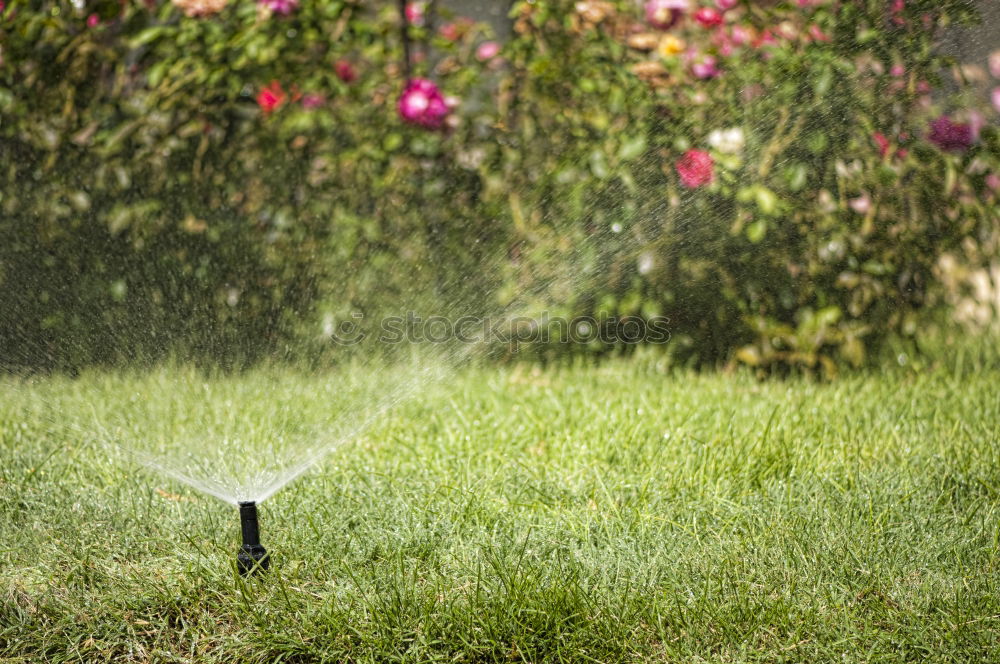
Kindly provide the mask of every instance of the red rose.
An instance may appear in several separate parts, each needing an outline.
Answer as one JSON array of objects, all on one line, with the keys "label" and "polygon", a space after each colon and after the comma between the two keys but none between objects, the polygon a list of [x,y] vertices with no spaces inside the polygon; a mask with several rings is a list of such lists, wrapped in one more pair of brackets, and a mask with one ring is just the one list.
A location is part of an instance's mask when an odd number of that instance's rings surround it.
[{"label": "red rose", "polygon": [[880,132],[876,132],[873,134],[873,138],[879,149],[880,156],[885,159],[889,152],[890,143],[887,137]]},{"label": "red rose", "polygon": [[714,178],[714,161],[709,153],[701,150],[689,150],[676,162],[675,167],[683,185],[688,188],[696,188],[712,182]]},{"label": "red rose", "polygon": [[257,96],[257,102],[265,114],[272,112],[285,103],[287,95],[278,81],[272,81],[269,85],[261,89]]},{"label": "red rose", "polygon": [[717,27],[723,23],[723,15],[716,9],[709,7],[702,7],[695,12],[694,19],[704,27],[708,28]]},{"label": "red rose", "polygon": [[342,82],[349,84],[353,82],[357,79],[357,73],[352,64],[348,60],[341,59],[336,62],[334,66],[336,74]]}]

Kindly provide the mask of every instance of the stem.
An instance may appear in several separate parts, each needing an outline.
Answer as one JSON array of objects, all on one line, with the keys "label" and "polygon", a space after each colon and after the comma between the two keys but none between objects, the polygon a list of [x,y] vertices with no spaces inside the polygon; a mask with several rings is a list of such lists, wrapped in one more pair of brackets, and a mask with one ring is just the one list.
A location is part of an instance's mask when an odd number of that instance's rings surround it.
[{"label": "stem", "polygon": [[431,41],[435,34],[437,15],[437,0],[431,0],[427,3],[426,18],[426,35],[422,45],[422,50],[428,71],[433,72],[437,64],[436,59],[432,62]]},{"label": "stem", "polygon": [[407,0],[398,0],[398,4],[401,22],[401,38],[403,53],[403,70],[405,79],[409,80],[411,73],[411,46],[409,30],[409,23],[406,14],[406,10]]}]

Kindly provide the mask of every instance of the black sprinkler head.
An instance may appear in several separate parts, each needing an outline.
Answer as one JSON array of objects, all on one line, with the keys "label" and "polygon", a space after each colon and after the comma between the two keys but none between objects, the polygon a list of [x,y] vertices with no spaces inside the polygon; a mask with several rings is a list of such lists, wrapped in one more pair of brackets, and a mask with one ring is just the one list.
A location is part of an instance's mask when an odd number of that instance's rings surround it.
[{"label": "black sprinkler head", "polygon": [[244,576],[260,573],[268,570],[270,563],[269,555],[264,547],[260,543],[258,519],[256,502],[252,501],[239,502],[242,536],[242,546],[237,559],[240,574]]}]

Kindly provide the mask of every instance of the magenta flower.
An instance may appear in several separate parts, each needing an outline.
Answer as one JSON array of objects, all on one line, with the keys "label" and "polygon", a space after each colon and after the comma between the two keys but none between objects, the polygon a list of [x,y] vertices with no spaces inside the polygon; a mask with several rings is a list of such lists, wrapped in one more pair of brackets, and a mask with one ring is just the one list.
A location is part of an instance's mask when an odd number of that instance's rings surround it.
[{"label": "magenta flower", "polygon": [[738,0],[716,0],[716,4],[717,8],[721,11],[727,11],[733,8],[738,4]]},{"label": "magenta flower", "polygon": [[720,30],[715,33],[712,40],[721,56],[725,57],[729,57],[733,54],[736,47],[735,43],[725,31]]},{"label": "magenta flower", "polygon": [[974,141],[973,128],[968,124],[956,123],[946,116],[941,116],[929,124],[930,130],[927,138],[942,150],[954,152],[961,152],[970,148]]},{"label": "magenta flower", "polygon": [[461,17],[441,25],[438,31],[440,36],[445,39],[452,42],[457,42],[467,35],[473,29],[475,25],[474,21],[466,17]]},{"label": "magenta flower", "polygon": [[657,29],[666,30],[674,26],[681,18],[684,12],[689,9],[689,4],[688,0],[647,0],[644,6],[645,17],[647,22],[651,26]]},{"label": "magenta flower", "polygon": [[90,28],[94,28],[98,26],[100,22],[100,18],[96,13],[92,13],[87,17],[86,21],[86,25]]},{"label": "magenta flower", "polygon": [[703,55],[692,58],[691,65],[691,71],[694,76],[699,79],[710,79],[718,76],[722,73],[718,68],[716,58],[710,55]]},{"label": "magenta flower", "polygon": [[997,87],[992,90],[991,95],[991,101],[994,108],[1000,114],[1000,87]]},{"label": "magenta flower", "polygon": [[879,150],[880,155],[884,160],[889,153],[890,146],[890,142],[884,134],[880,132],[875,132],[872,137],[874,141],[877,145]]},{"label": "magenta flower", "polygon": [[711,183],[714,179],[714,160],[708,152],[697,150],[689,150],[675,163],[675,168],[684,186],[688,188],[696,188]]},{"label": "magenta flower", "polygon": [[309,93],[302,96],[300,104],[304,107],[303,108],[311,110],[321,107],[326,102],[322,95],[314,93]]},{"label": "magenta flower", "polygon": [[399,100],[398,111],[402,119],[407,122],[431,129],[440,128],[444,123],[449,113],[449,106],[436,84],[425,78],[415,78],[409,80]]},{"label": "magenta flower", "polygon": [[426,2],[420,1],[415,1],[411,2],[408,2],[405,7],[405,17],[408,23],[415,26],[423,26],[425,21]]},{"label": "magenta flower", "polygon": [[823,32],[823,31],[819,26],[815,24],[811,24],[808,29],[809,34],[811,38],[815,41],[820,42],[830,42],[831,40],[830,36]]},{"label": "magenta flower", "polygon": [[353,82],[357,79],[357,72],[349,60],[341,59],[335,63],[334,68],[337,77],[343,82],[349,84]]},{"label": "magenta flower", "polygon": [[776,45],[777,44],[777,40],[770,29],[764,29],[752,42],[752,47],[759,49]]},{"label": "magenta flower", "polygon": [[902,14],[905,10],[905,0],[892,0],[890,11],[891,18],[893,23],[900,26],[905,25],[906,21]]},{"label": "magenta flower", "polygon": [[737,46],[744,46],[750,43],[753,39],[753,33],[745,26],[736,25],[731,28],[731,42]]},{"label": "magenta flower", "polygon": [[299,6],[299,0],[258,0],[258,5],[268,9],[271,13],[286,16],[292,13]]},{"label": "magenta flower", "polygon": [[723,15],[717,10],[710,7],[702,7],[695,12],[694,17],[697,22],[706,28],[713,28],[723,24]]}]

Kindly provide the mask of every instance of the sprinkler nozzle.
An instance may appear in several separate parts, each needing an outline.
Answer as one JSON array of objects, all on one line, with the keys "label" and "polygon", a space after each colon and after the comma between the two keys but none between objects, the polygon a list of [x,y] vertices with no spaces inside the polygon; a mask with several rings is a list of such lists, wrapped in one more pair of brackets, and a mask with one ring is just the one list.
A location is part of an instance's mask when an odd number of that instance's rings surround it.
[{"label": "sprinkler nozzle", "polygon": [[266,550],[260,543],[258,519],[256,502],[252,501],[239,502],[242,537],[242,546],[237,559],[240,574],[244,576],[264,572],[269,568],[270,560]]}]

